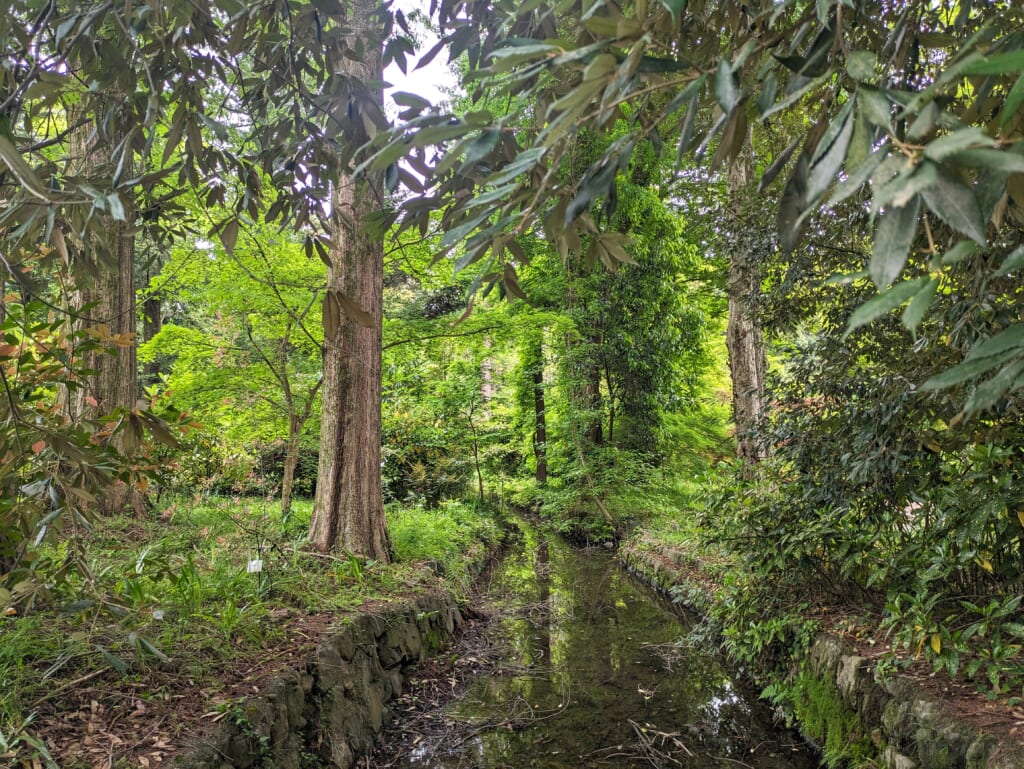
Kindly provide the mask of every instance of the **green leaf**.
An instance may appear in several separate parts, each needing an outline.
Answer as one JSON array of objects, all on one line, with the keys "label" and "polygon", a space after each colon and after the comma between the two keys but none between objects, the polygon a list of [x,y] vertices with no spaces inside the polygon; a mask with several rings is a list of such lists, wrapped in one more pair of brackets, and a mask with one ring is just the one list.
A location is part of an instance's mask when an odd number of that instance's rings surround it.
[{"label": "green leaf", "polygon": [[155,657],[162,662],[167,663],[171,662],[170,658],[160,650],[151,642],[147,639],[132,632],[129,637],[132,643],[145,652]]},{"label": "green leaf", "polygon": [[879,223],[876,229],[872,255],[869,266],[869,271],[876,285],[881,289],[889,286],[902,271],[917,230],[917,221],[920,208],[920,197],[916,196],[905,206],[889,208],[879,218]]},{"label": "green leaf", "polygon": [[[889,205],[898,206],[904,206],[916,195],[923,192],[938,183],[939,174],[938,169],[933,163],[926,161],[915,166],[909,175],[901,173],[884,187],[890,188],[883,195],[876,194],[874,201],[875,205],[880,207]],[[888,197],[890,194],[891,198],[887,200],[880,200],[880,197]]]},{"label": "green leaf", "polygon": [[1018,72],[1024,69],[1024,50],[1016,50],[991,56],[974,62],[963,70],[963,74],[970,76],[983,76],[1000,75],[1012,72]]},{"label": "green leaf", "polygon": [[1006,364],[995,376],[978,386],[967,401],[964,411],[968,414],[972,414],[989,409],[993,406],[1002,398],[1018,387],[1014,385],[1024,369],[1024,360],[1019,358]]},{"label": "green leaf", "polygon": [[779,203],[776,220],[776,226],[779,236],[780,245],[784,252],[789,252],[794,249],[799,241],[802,230],[803,216],[806,206],[806,195],[808,168],[807,153],[801,152],[788,179]]},{"label": "green leaf", "polygon": [[979,204],[972,191],[947,173],[940,173],[938,180],[934,185],[922,191],[922,195],[929,209],[941,218],[947,225],[969,237],[982,246],[986,245],[986,228]]},{"label": "green leaf", "polygon": [[218,233],[225,250],[229,255],[233,254],[239,231],[239,221],[236,217],[227,221]]},{"label": "green leaf", "polygon": [[548,148],[544,147],[535,147],[520,152],[516,159],[486,179],[485,186],[496,187],[509,181],[529,169],[542,159]]},{"label": "green leaf", "polygon": [[901,318],[904,326],[912,332],[916,331],[930,307],[940,282],[935,278],[929,277],[924,287],[914,294],[910,302],[905,309]]},{"label": "green leaf", "polygon": [[932,391],[946,388],[964,383],[1002,364],[1016,355],[1015,350],[999,356],[973,360],[965,361],[930,378],[919,388],[924,391]]},{"label": "green leaf", "polygon": [[0,159],[11,171],[20,184],[34,196],[46,202],[49,198],[45,186],[8,137],[0,133]]},{"label": "green leaf", "polygon": [[111,214],[112,218],[116,221],[126,221],[126,213],[119,194],[115,192],[106,197],[107,206]]},{"label": "green leaf", "polygon": [[968,241],[960,241],[954,247],[950,249],[942,255],[941,262],[942,266],[950,266],[956,264],[973,255],[979,250],[978,246],[974,242]]},{"label": "green leaf", "polygon": [[674,22],[678,22],[686,8],[689,0],[661,0],[662,5],[669,11]]},{"label": "green leaf", "polygon": [[707,75],[703,75],[690,83],[675,96],[665,109],[664,113],[666,117],[669,116],[684,105],[697,98],[707,79]]},{"label": "green leaf", "polygon": [[967,360],[996,356],[1007,351],[1017,351],[1024,347],[1024,323],[1017,323],[1010,326],[998,334],[971,348],[966,357]]},{"label": "green leaf", "polygon": [[128,664],[99,644],[93,646],[103,657],[110,666],[119,673],[123,675],[127,674],[129,668]]},{"label": "green leaf", "polygon": [[798,138],[772,162],[759,181],[758,192],[762,192],[769,186],[789,160],[796,149],[799,145],[800,139]]},{"label": "green leaf", "polygon": [[877,56],[873,53],[869,51],[851,51],[847,56],[846,69],[851,78],[858,81],[867,81],[875,78],[877,63]]},{"label": "green leaf", "polygon": [[935,161],[939,161],[955,153],[971,148],[986,147],[990,148],[997,146],[996,141],[989,136],[979,127],[972,126],[958,130],[934,140],[925,146],[923,153],[925,157]]},{"label": "green leaf", "polygon": [[887,129],[890,125],[892,114],[892,104],[883,91],[873,88],[860,87],[859,93],[861,96],[860,101],[865,117],[873,124]]},{"label": "green leaf", "polygon": [[902,282],[880,292],[860,306],[852,313],[844,334],[844,339],[857,329],[885,315],[905,302],[924,288],[930,279],[925,277]]},{"label": "green leaf", "polygon": [[1018,79],[1008,94],[1000,112],[1000,126],[1003,127],[1015,117],[1024,104],[1024,73]]},{"label": "green leaf", "polygon": [[725,114],[731,113],[733,109],[739,102],[740,94],[731,65],[726,57],[719,60],[715,81],[715,95]]},{"label": "green leaf", "polygon": [[907,130],[906,137],[909,141],[916,142],[922,141],[932,133],[936,127],[939,115],[939,109],[936,103],[933,101],[927,104]]},{"label": "green leaf", "polygon": [[837,117],[816,149],[817,158],[811,166],[807,185],[806,200],[812,201],[825,191],[835,179],[846,157],[855,122],[851,117],[854,100],[851,99]]},{"label": "green leaf", "polygon": [[1013,152],[989,148],[980,148],[964,150],[951,154],[948,159],[956,164],[970,168],[990,170],[1007,175],[1014,173],[1024,173],[1024,156]]},{"label": "green leaf", "polygon": [[466,151],[463,167],[468,167],[475,164],[484,158],[493,150],[501,136],[500,130],[494,129],[489,129],[482,132],[469,146]]},{"label": "green leaf", "polygon": [[391,97],[395,104],[404,107],[422,110],[428,109],[432,106],[430,102],[419,95],[408,92],[400,92],[391,93]]},{"label": "green leaf", "polygon": [[1024,264],[1024,246],[1020,246],[1010,253],[1003,262],[999,269],[995,274],[998,278],[1020,269]]},{"label": "green leaf", "polygon": [[757,102],[758,112],[762,115],[770,109],[776,97],[777,89],[777,79],[774,72],[769,72],[762,84],[760,93],[758,95]]},{"label": "green leaf", "polygon": [[[827,204],[833,206],[845,200],[860,190],[884,160],[886,156],[886,147],[868,155],[857,164],[853,164],[852,146],[846,169],[847,178],[837,185]],[[851,145],[856,144],[851,139]]]}]

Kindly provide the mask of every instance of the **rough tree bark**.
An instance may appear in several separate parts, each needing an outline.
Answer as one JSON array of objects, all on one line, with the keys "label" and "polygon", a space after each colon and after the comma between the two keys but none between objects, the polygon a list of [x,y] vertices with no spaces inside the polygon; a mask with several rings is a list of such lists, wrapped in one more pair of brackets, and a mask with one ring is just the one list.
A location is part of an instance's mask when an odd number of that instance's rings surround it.
[{"label": "rough tree bark", "polygon": [[762,328],[753,305],[761,290],[761,273],[757,258],[742,231],[745,218],[745,202],[750,199],[749,189],[752,173],[747,159],[738,158],[730,169],[727,178],[727,192],[732,224],[734,229],[727,282],[728,318],[726,341],[732,385],[734,420],[737,438],[737,453],[740,458],[756,463],[765,458],[764,446],[754,437],[752,432],[763,411],[766,364],[765,348]]},{"label": "rough tree bark", "polygon": [[[90,351],[83,356],[83,366],[95,372],[79,386],[65,393],[64,408],[69,418],[74,421],[105,415],[117,409],[130,411],[136,408],[139,393],[137,368],[134,205],[122,197],[123,217],[105,216],[104,237],[94,236],[81,246],[80,258],[91,264],[90,275],[82,275],[71,299],[71,326],[96,338],[105,349]],[[78,175],[108,178],[107,167],[113,163],[109,149],[117,144],[113,138],[104,139],[90,124],[72,134],[73,159],[70,170]],[[127,510],[141,512],[147,507],[142,492],[118,483],[108,488],[100,502],[100,510],[109,515]],[[131,455],[136,437],[123,432],[116,440],[120,451]]]},{"label": "rough tree bark", "polygon": [[[160,331],[162,327],[162,298],[158,295],[154,294],[147,297],[143,303],[143,339],[148,342],[154,338]],[[156,359],[145,364],[143,368],[144,383],[148,386],[156,384],[159,380],[160,374],[160,362]]]},{"label": "rough tree bark", "polygon": [[[317,489],[309,534],[312,545],[322,551],[340,550],[381,561],[390,561],[390,545],[387,536],[381,485],[381,381],[383,266],[383,243],[368,224],[368,217],[380,208],[383,197],[380,175],[366,175],[356,178],[341,174],[332,199],[333,240],[329,251],[328,294],[325,304],[325,331],[322,400],[322,422]],[[364,53],[361,62],[343,56],[339,63],[354,78],[365,84],[382,81],[381,28],[377,5],[371,0],[357,0],[352,7],[352,25]],[[373,96],[380,102],[382,94],[376,89]]]},{"label": "rough tree bark", "polygon": [[543,342],[541,334],[537,334],[531,357],[533,363],[532,378],[534,401],[534,422],[533,447],[535,462],[535,480],[540,487],[546,485],[548,470],[546,448],[546,404],[543,372],[544,368]]}]

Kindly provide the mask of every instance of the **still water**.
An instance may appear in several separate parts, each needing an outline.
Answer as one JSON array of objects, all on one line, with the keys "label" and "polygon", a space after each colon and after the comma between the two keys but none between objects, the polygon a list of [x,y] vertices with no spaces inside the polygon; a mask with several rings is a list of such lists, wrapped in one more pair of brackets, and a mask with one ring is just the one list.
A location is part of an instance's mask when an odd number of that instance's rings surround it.
[{"label": "still water", "polygon": [[447,713],[448,729],[443,739],[425,740],[393,766],[416,769],[565,769],[583,767],[751,767],[755,769],[812,769],[819,761],[794,734],[775,727],[769,708],[727,672],[713,654],[678,643],[688,630],[687,623],[654,593],[621,570],[612,555],[602,550],[577,550],[522,523],[518,542],[491,577],[489,592],[502,608],[500,626],[494,629],[503,657],[497,673],[477,679]]}]

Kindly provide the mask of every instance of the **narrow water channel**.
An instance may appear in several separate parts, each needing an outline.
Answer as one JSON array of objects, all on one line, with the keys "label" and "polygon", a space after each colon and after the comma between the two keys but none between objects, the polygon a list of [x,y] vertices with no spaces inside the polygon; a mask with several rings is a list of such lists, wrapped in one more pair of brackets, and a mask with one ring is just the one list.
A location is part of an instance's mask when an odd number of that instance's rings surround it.
[{"label": "narrow water channel", "polygon": [[502,607],[500,626],[493,629],[503,657],[497,673],[479,678],[447,712],[448,729],[443,740],[425,740],[393,766],[409,769],[565,769],[583,767],[751,767],[755,769],[808,769],[819,766],[816,758],[792,733],[775,728],[769,709],[725,670],[713,654],[677,644],[688,629],[686,622],[652,591],[625,573],[611,554],[602,550],[577,550],[522,523],[519,541],[492,575],[489,593]]}]

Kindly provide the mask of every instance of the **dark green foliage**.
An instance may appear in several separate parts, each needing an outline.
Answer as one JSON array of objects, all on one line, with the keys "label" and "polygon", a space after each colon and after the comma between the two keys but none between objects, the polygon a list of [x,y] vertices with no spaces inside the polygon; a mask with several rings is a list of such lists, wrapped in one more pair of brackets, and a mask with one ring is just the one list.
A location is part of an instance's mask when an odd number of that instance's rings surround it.
[{"label": "dark green foliage", "polygon": [[452,426],[439,426],[432,420],[418,420],[409,413],[399,413],[386,418],[383,429],[384,443],[382,477],[385,500],[407,502],[421,501],[429,507],[436,507],[442,500],[458,498],[467,488],[472,472],[472,464],[465,455],[461,436]]},{"label": "dark green foliage", "polygon": [[[880,318],[869,330],[842,335],[846,315],[861,297],[859,284],[832,288],[817,307],[818,329],[797,334],[769,387],[774,408],[761,427],[760,436],[773,454],[752,473],[749,466],[722,487],[703,520],[716,539],[740,557],[751,580],[769,584],[791,602],[843,599],[886,614],[885,626],[898,645],[915,657],[923,655],[953,675],[963,671],[994,693],[1021,688],[1021,615],[1018,606],[1024,586],[1024,497],[1021,464],[1023,440],[1017,400],[1003,397],[981,422],[965,423],[958,416],[957,392],[939,394],[917,386],[955,361],[976,338],[1014,315],[1006,294],[994,294],[971,266],[960,265],[935,299],[938,314],[919,325],[915,339],[895,317]],[[792,615],[785,607],[774,608],[761,592],[740,598],[728,625],[748,628],[751,614],[762,624]]]},{"label": "dark green foliage", "polygon": [[[98,334],[68,333],[65,319],[54,320],[51,303],[12,294],[4,297],[0,345],[0,514],[0,606],[24,610],[37,602],[45,606],[71,577],[91,574],[81,533],[99,516],[104,495],[117,492],[116,483],[143,490],[156,475],[155,444],[175,444],[178,429],[185,420],[174,408],[163,406],[161,419],[148,408],[120,409],[77,420],[66,420],[62,407],[70,392],[82,386],[88,373],[80,362],[85,352],[108,349],[117,341]],[[65,541],[69,546],[59,557],[39,547],[49,541]],[[79,596],[93,602],[93,594]],[[154,392],[151,406],[160,400]]]}]

